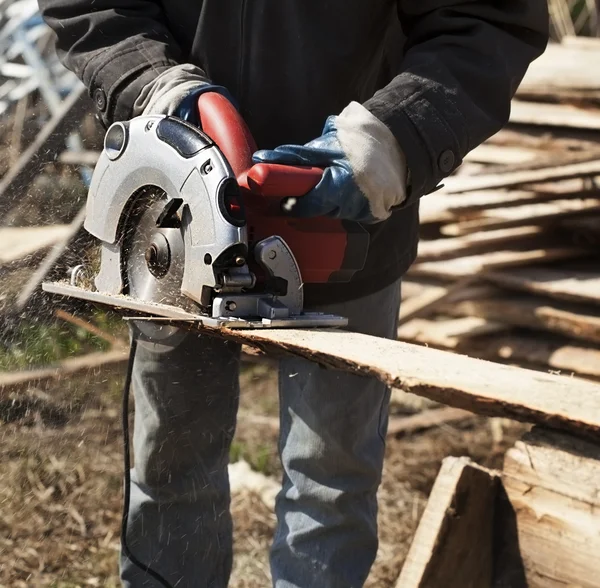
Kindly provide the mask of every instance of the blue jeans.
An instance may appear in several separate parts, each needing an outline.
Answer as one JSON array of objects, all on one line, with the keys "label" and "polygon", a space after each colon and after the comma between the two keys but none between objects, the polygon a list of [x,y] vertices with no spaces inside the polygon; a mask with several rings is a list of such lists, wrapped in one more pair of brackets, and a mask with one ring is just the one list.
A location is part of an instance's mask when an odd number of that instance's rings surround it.
[{"label": "blue jeans", "polygon": [[[189,334],[173,349],[139,343],[133,381],[136,406],[134,429],[134,460],[128,539],[129,548],[143,563],[148,564],[177,588],[226,588],[232,565],[232,527],[227,473],[228,451],[234,434],[239,395],[239,345],[212,337]],[[364,584],[377,551],[377,513],[376,492],[381,479],[390,390],[376,379],[325,369],[304,359],[291,358],[280,361],[279,384],[281,427],[279,448],[284,472],[282,489],[276,502],[277,526],[271,554],[273,585],[277,588],[358,588]],[[324,306],[316,309],[348,316],[351,330],[381,337],[395,338],[401,286],[396,283],[379,292],[355,301]],[[121,577],[125,588],[159,588],[158,584],[121,556]]]}]

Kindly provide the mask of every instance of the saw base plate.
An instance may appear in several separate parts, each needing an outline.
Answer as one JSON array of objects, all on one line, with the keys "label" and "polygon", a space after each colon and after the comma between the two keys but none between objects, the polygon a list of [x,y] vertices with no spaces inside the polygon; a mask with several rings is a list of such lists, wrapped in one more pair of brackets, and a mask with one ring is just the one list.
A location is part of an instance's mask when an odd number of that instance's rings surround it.
[{"label": "saw base plate", "polygon": [[243,329],[254,328],[295,328],[318,327],[343,327],[348,325],[348,319],[337,315],[312,312],[308,312],[283,319],[249,319],[234,317],[210,317],[200,314],[191,313],[173,306],[135,299],[125,295],[117,295],[98,292],[59,282],[47,282],[42,284],[42,288],[45,292],[85,300],[90,302],[128,310],[160,318],[162,320],[193,322],[209,327],[218,328],[222,327]]}]

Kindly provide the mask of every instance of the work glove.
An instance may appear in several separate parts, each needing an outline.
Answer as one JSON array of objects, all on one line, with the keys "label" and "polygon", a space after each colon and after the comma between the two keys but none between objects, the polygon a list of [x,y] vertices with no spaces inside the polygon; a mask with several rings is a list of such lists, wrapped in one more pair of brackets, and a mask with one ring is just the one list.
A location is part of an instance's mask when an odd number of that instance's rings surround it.
[{"label": "work glove", "polygon": [[134,116],[154,114],[161,114],[175,116],[200,127],[200,122],[197,107],[197,100],[199,95],[205,92],[216,92],[223,95],[231,102],[236,105],[234,100],[226,88],[213,84],[205,75],[202,69],[190,64],[181,64],[170,68],[162,73],[143,88],[134,105],[133,111]]},{"label": "work glove", "polygon": [[367,223],[375,223],[385,220],[391,215],[393,207],[400,205],[406,198],[406,185],[407,169],[405,157],[399,145],[389,128],[358,102],[352,102],[337,116],[330,116],[327,120],[321,136],[303,146],[295,145],[283,145],[272,150],[262,150],[254,153],[254,163],[271,163],[319,167],[324,168],[323,177],[315,188],[302,197],[284,199],[281,211],[292,216],[303,217],[324,216]]}]

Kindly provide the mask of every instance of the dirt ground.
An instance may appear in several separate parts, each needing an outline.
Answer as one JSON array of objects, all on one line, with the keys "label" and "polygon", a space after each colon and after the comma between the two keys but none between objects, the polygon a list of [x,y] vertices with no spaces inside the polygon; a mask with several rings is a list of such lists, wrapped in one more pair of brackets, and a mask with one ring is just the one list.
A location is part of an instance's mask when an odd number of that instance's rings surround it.
[{"label": "dirt ground", "polygon": [[[0,403],[0,588],[46,587],[69,588],[93,586],[116,587],[121,499],[122,456],[119,411],[123,369],[112,368],[21,393]],[[490,466],[499,466],[504,452],[527,427],[514,423],[476,417],[470,420],[402,438],[389,438],[383,482],[379,494],[380,549],[367,586],[381,588],[393,587],[442,459],[449,455],[468,455],[478,462]],[[241,417],[232,452],[233,459],[245,458],[256,470],[279,478],[280,470],[276,450],[276,434],[273,430],[245,423],[246,414],[277,415],[276,377],[273,369],[260,365],[248,365],[242,375]],[[232,509],[235,522],[235,562],[230,587],[235,588],[263,588],[269,586],[268,549],[275,522],[273,514],[256,495],[245,492],[233,496]],[[397,414],[415,411],[415,406],[401,398],[392,405],[392,412]]]}]

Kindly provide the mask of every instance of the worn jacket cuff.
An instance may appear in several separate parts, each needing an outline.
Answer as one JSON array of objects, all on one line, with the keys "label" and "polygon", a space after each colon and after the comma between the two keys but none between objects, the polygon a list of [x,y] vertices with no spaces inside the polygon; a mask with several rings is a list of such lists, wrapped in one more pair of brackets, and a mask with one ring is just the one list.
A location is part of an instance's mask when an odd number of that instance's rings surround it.
[{"label": "worn jacket cuff", "polygon": [[[107,126],[116,121],[131,119],[134,102],[144,87],[164,71],[178,63],[157,51],[156,44],[151,44],[146,51],[143,43],[132,46],[128,43],[116,56],[103,52],[96,56],[86,67],[82,77],[95,104],[100,120]],[[89,71],[94,73],[88,78],[86,74]],[[130,65],[124,69],[124,63]]]},{"label": "worn jacket cuff", "polygon": [[409,205],[422,196],[435,190],[441,180],[449,175],[462,163],[461,154],[463,150],[458,139],[452,129],[461,119],[460,113],[451,111],[450,116],[452,120],[448,121],[448,113],[443,114],[437,104],[437,97],[434,92],[425,92],[403,100],[400,96],[395,100],[393,89],[383,89],[365,103],[365,107],[390,128],[405,155],[409,172],[409,182],[407,188],[407,198],[404,205]]}]

